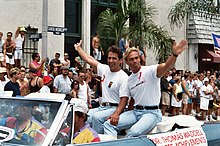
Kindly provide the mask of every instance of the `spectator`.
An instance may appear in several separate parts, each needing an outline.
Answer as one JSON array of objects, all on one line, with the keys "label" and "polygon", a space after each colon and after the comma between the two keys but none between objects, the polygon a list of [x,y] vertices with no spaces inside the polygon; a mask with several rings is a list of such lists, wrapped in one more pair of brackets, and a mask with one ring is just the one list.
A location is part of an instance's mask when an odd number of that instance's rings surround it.
[{"label": "spectator", "polygon": [[100,44],[100,39],[98,33],[96,33],[94,37],[92,39],[92,43],[93,55],[94,59],[95,59],[100,62],[102,58],[102,57],[104,54],[104,52]]},{"label": "spectator", "polygon": [[162,77],[161,80],[161,99],[162,109],[161,107],[162,115],[164,116],[167,109],[170,105],[170,92],[172,88],[172,87],[167,80],[167,76],[166,75]]},{"label": "spectator", "polygon": [[46,60],[46,58],[45,58],[40,61],[40,57],[39,53],[33,53],[32,55],[32,59],[33,61],[29,63],[29,68],[32,69],[30,68],[34,69],[38,70],[37,71],[36,75],[39,77],[42,77],[42,73],[44,64]]},{"label": "spectator", "polygon": [[28,84],[28,80],[25,80],[25,76],[26,72],[24,70],[20,70],[20,76],[18,80],[17,81],[19,85],[20,89],[21,96],[24,96],[28,95],[30,91],[29,90]]},{"label": "spectator", "polygon": [[12,96],[15,97],[15,96],[19,96],[21,95],[20,90],[19,84],[18,84],[17,80],[19,79],[20,71],[18,68],[12,68],[9,73],[10,78],[11,78],[9,82],[7,82],[4,88],[4,91],[13,91],[13,92]]},{"label": "spectator", "polygon": [[54,93],[70,94],[71,88],[71,82],[68,76],[68,74],[69,68],[66,66],[62,66],[61,69],[61,73],[63,74],[58,75],[55,77],[53,87],[54,85]]},{"label": "spectator", "polygon": [[62,65],[65,66],[70,67],[70,62],[68,53],[64,53],[64,57],[61,61]]},{"label": "spectator", "polygon": [[48,76],[44,76],[43,79],[44,84],[42,88],[40,89],[40,93],[51,93],[50,90],[49,86],[52,84],[53,84],[53,82],[52,78]]},{"label": "spectator", "polygon": [[29,71],[30,78],[29,85],[30,93],[33,93],[41,91],[40,90],[43,86],[44,85],[43,80],[41,77],[37,76],[37,70],[33,68],[30,68]]},{"label": "spectator", "polygon": [[7,71],[5,67],[0,67],[0,91],[4,91],[4,88],[6,84],[9,80],[9,78],[8,80],[6,73],[7,75]]},{"label": "spectator", "polygon": [[173,85],[172,98],[171,104],[172,108],[172,114],[173,116],[178,115],[179,115],[180,109],[182,106],[182,96],[181,92],[182,93],[181,78],[179,75],[177,78],[176,76],[176,83]]},{"label": "spectator", "polygon": [[207,116],[209,102],[210,94],[211,96],[213,92],[213,88],[212,88],[210,84],[209,86],[209,81],[206,77],[204,80],[204,85],[199,89],[201,90],[200,95],[200,104],[201,116],[197,116],[197,119],[202,120],[210,121],[208,119],[208,114]]},{"label": "spectator", "polygon": [[5,40],[3,38],[3,34],[4,33],[0,32],[0,66],[3,67],[5,66],[4,59],[3,48],[3,44],[4,46]]},{"label": "spectator", "polygon": [[16,48],[15,42],[12,40],[12,34],[13,36],[12,32],[8,32],[7,34],[7,38],[3,46],[3,52],[5,61],[4,59],[4,61],[6,64],[7,71],[9,71],[13,68],[14,64],[14,56],[13,56],[15,48]]},{"label": "spectator", "polygon": [[15,66],[19,68],[20,68],[22,56],[22,50],[24,45],[25,37],[25,33],[26,31],[24,27],[18,27],[15,34],[15,40],[16,48],[14,52]]},{"label": "spectator", "polygon": [[79,81],[78,80],[74,80],[71,85],[71,91],[70,95],[74,98],[80,98],[78,97],[79,85]]},{"label": "spectator", "polygon": [[79,99],[81,99],[88,104],[89,108],[92,108],[91,105],[90,99],[88,93],[89,88],[87,83],[85,81],[86,73],[84,71],[80,70],[78,73],[79,87],[78,95]]},{"label": "spectator", "polygon": [[52,67],[50,66],[55,67],[57,67],[59,71],[62,65],[60,59],[59,61],[60,55],[60,53],[55,53],[55,58],[50,61],[49,66]]}]

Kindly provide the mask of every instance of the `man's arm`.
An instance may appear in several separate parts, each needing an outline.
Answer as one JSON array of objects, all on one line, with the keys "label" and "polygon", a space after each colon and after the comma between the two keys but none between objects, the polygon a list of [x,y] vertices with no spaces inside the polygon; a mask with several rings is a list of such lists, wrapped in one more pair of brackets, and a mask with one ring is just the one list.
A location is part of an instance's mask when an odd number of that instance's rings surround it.
[{"label": "man's arm", "polygon": [[99,62],[85,52],[84,52],[82,48],[81,49],[82,40],[80,40],[80,42],[76,44],[74,44],[75,50],[78,51],[79,54],[84,61],[93,67],[97,68],[97,66]]},{"label": "man's arm", "polygon": [[18,27],[15,33],[15,38],[17,38],[19,34],[20,28],[22,27]]},{"label": "man's arm", "polygon": [[92,107],[90,98],[89,93],[89,87],[87,83],[87,101],[89,109],[93,108]]},{"label": "man's arm", "polygon": [[121,97],[120,100],[119,104],[117,108],[114,113],[107,118],[107,120],[110,119],[110,123],[113,125],[117,125],[119,120],[119,116],[124,110],[126,106],[128,101],[128,97]]},{"label": "man's arm", "polygon": [[170,57],[169,57],[165,63],[159,64],[158,68],[157,69],[157,77],[161,78],[162,77],[164,76],[167,71],[171,69],[175,63],[178,55],[184,50],[187,48],[188,44],[186,40],[182,40],[179,44],[176,44],[175,41],[172,47],[173,53]]}]

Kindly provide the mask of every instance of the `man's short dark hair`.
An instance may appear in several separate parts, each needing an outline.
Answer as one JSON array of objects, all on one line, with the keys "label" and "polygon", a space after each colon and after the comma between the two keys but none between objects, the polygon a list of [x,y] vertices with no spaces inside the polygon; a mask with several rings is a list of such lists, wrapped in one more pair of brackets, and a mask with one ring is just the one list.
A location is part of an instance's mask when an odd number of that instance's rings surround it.
[{"label": "man's short dark hair", "polygon": [[109,52],[115,53],[118,54],[118,58],[121,59],[122,59],[123,55],[119,48],[120,47],[115,46],[117,45],[113,45],[109,47],[108,50],[107,54],[109,54]]},{"label": "man's short dark hair", "polygon": [[37,57],[39,53],[34,53],[32,54],[32,58],[34,61],[36,57]]},{"label": "man's short dark hair", "polygon": [[74,113],[78,115],[76,116],[83,117],[84,115],[84,122],[86,122],[88,117],[87,114],[82,113],[82,112],[77,111]]},{"label": "man's short dark hair", "polygon": [[11,32],[7,32],[7,36],[9,34],[11,34],[12,37],[13,33]]},{"label": "man's short dark hair", "polygon": [[84,70],[80,70],[79,69],[78,74],[81,73],[86,73],[86,71]]},{"label": "man's short dark hair", "polygon": [[58,56],[56,55],[60,56],[60,53],[55,53],[55,56]]}]

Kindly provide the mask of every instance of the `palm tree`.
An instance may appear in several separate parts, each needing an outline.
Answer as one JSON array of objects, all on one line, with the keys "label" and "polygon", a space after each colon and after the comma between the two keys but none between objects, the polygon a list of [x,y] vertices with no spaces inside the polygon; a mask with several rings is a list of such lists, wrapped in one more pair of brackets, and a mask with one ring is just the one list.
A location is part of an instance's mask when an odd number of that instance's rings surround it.
[{"label": "palm tree", "polygon": [[218,0],[181,0],[178,2],[173,6],[171,8],[170,12],[168,16],[172,29],[174,26],[181,27],[183,23],[188,16],[189,15],[194,12],[196,12],[200,14],[200,15],[204,17],[208,17],[212,19],[212,18],[216,16],[215,14],[218,14],[219,12],[220,1]]},{"label": "palm tree", "polygon": [[[159,59],[159,63],[165,60],[171,51],[171,38],[168,32],[163,29],[163,27],[157,26],[154,22],[155,15],[157,12],[156,8],[149,4],[146,4],[145,0],[119,0],[118,5],[115,13],[111,9],[107,9],[100,14],[98,20],[97,32],[105,39],[110,40],[114,40],[117,45],[121,38],[128,38],[134,40],[132,41],[140,42],[146,45],[151,48],[154,48],[158,59]],[[144,38],[141,41],[140,38]]]}]

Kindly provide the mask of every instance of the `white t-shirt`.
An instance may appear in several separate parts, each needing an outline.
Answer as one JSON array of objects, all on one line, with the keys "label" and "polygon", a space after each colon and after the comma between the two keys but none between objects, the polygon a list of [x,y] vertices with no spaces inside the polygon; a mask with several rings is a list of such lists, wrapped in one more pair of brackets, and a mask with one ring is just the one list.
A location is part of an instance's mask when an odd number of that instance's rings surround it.
[{"label": "white t-shirt", "polygon": [[[209,83],[207,86],[203,85],[200,90],[201,90],[201,92],[200,96],[206,98],[206,99],[210,99],[210,95],[206,95],[205,92],[210,92],[212,87],[210,87],[211,85],[209,87]],[[212,90],[213,90],[213,89],[212,88]]]},{"label": "white t-shirt", "polygon": [[128,81],[128,87],[130,92],[130,96],[134,98],[135,102],[134,106],[135,105],[152,106],[154,106],[159,105],[160,101],[161,94],[160,89],[160,78],[157,77],[157,71],[158,63],[157,65],[147,66],[142,66],[140,70],[136,73],[135,74],[133,73],[129,76]]},{"label": "white t-shirt", "polygon": [[48,86],[44,85],[43,86],[40,90],[39,92],[42,93],[50,93],[50,88]]},{"label": "white t-shirt", "polygon": [[17,38],[15,38],[16,49],[22,49],[22,45],[24,40],[24,36],[23,39],[20,34],[19,34]]},{"label": "white t-shirt", "polygon": [[202,81],[198,79],[197,86],[197,88],[200,88],[199,93],[200,93],[200,97],[202,93],[201,87],[203,86],[203,82]]},{"label": "white t-shirt", "polygon": [[101,81],[102,85],[102,102],[119,103],[120,99],[120,97],[129,97],[129,92],[127,88],[128,75],[122,70],[121,70],[117,72],[111,72],[109,67],[110,66],[99,63],[97,67],[97,71],[98,75],[102,77]]},{"label": "white t-shirt", "polygon": [[83,81],[84,84],[83,85],[79,84],[79,88],[78,95],[79,99],[82,99],[85,103],[89,103],[87,101],[88,97],[87,93],[88,91],[88,87],[85,81]]}]

